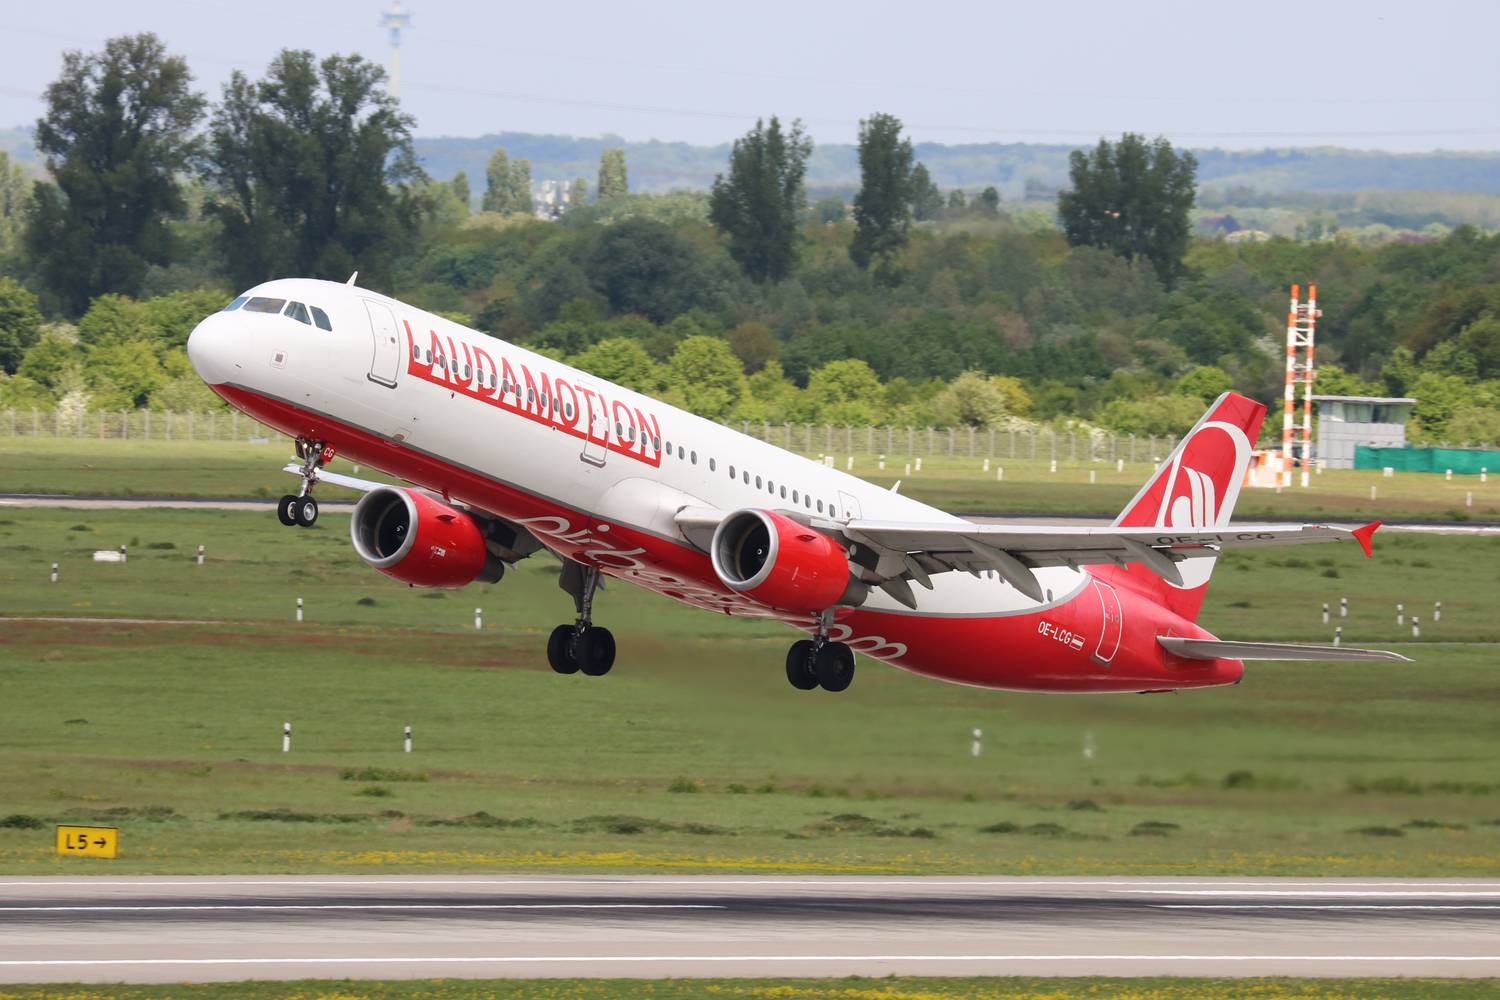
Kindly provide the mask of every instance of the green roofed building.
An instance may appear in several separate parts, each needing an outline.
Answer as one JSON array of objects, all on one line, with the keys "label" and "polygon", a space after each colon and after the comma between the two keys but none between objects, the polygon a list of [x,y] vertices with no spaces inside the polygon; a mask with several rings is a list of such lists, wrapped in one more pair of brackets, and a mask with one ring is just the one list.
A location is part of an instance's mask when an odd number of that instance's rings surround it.
[{"label": "green roofed building", "polygon": [[1404,448],[1406,444],[1405,428],[1416,399],[1404,397],[1333,396],[1315,395],[1311,398],[1318,404],[1317,459],[1328,469],[1356,469],[1356,448]]}]

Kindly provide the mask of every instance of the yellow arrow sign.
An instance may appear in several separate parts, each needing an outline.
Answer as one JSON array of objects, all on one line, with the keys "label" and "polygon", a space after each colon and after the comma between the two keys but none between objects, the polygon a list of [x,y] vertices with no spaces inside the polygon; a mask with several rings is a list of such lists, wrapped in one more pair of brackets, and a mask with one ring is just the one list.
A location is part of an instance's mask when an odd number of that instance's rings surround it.
[{"label": "yellow arrow sign", "polygon": [[56,829],[56,851],[58,855],[116,858],[118,854],[119,830],[115,828],[59,825]]}]

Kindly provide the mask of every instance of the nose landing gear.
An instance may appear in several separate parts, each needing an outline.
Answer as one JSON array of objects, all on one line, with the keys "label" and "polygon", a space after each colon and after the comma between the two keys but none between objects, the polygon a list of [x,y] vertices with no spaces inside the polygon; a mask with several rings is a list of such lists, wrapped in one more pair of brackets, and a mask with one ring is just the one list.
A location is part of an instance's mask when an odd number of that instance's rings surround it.
[{"label": "nose landing gear", "polygon": [[789,649],[786,661],[786,674],[791,685],[799,690],[810,690],[819,687],[831,692],[843,691],[849,687],[854,677],[855,661],[853,652],[846,643],[828,641],[827,634],[832,615],[829,611],[819,615],[817,631],[813,639],[794,642]]},{"label": "nose landing gear", "polygon": [[288,494],[281,497],[277,507],[278,520],[285,526],[298,526],[309,528],[316,523],[319,511],[318,504],[310,493],[318,480],[318,471],[336,455],[336,449],[322,442],[299,437],[296,442],[296,456],[302,460],[302,486],[299,494]]}]

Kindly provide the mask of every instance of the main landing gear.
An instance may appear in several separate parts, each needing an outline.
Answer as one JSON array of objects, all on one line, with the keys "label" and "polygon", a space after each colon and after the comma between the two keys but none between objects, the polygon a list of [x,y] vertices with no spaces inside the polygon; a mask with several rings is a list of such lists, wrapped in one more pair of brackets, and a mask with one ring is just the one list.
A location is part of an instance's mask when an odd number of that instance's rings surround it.
[{"label": "main landing gear", "polygon": [[601,575],[598,569],[568,560],[565,565],[558,585],[574,597],[577,618],[573,625],[558,625],[550,635],[547,647],[548,661],[554,671],[561,674],[582,673],[589,676],[601,676],[608,673],[613,666],[616,650],[614,637],[607,628],[593,625],[591,619],[593,598],[601,583]]},{"label": "main landing gear", "polygon": [[296,456],[302,460],[302,486],[299,494],[288,494],[281,497],[277,507],[277,517],[283,525],[310,528],[316,523],[319,511],[318,504],[310,493],[318,480],[318,471],[335,456],[335,448],[321,442],[299,437],[296,441]]},{"label": "main landing gear", "polygon": [[788,681],[799,690],[810,690],[819,687],[831,692],[843,691],[849,687],[855,675],[855,661],[853,652],[846,643],[827,641],[828,627],[831,621],[831,611],[819,615],[817,631],[813,639],[794,642],[787,655],[786,670]]}]

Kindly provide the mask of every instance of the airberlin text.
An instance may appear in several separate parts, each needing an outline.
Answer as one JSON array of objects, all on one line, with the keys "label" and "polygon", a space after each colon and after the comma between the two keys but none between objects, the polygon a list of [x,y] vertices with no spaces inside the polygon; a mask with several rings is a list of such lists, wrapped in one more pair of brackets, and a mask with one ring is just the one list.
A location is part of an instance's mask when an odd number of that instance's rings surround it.
[{"label": "airberlin text", "polygon": [[494,359],[485,349],[430,332],[426,349],[419,347],[409,321],[402,320],[408,340],[407,369],[410,375],[555,429],[593,445],[657,468],[661,465],[661,432],[657,416],[617,399],[611,400],[594,388],[574,384],[567,379],[505,358]]}]

